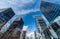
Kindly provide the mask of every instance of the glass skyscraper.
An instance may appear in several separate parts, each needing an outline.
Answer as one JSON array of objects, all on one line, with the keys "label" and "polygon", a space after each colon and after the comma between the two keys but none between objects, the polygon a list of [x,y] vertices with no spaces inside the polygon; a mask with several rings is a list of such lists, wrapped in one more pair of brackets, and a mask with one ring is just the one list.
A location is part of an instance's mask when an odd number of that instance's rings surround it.
[{"label": "glass skyscraper", "polygon": [[41,3],[41,8],[40,6],[41,11],[46,18],[49,22],[53,21],[57,16],[60,16],[60,6],[57,4],[47,2],[43,1]]},{"label": "glass skyscraper", "polygon": [[6,8],[8,9],[0,9],[0,30],[4,24],[5,26],[5,22],[6,24],[15,14],[11,8]]},{"label": "glass skyscraper", "polygon": [[15,14],[11,8],[8,8],[4,10],[3,8],[3,11],[0,12],[0,18],[6,20],[7,21],[12,17],[15,15]]},{"label": "glass skyscraper", "polygon": [[[42,34],[43,39],[46,38],[47,39],[51,39],[51,37],[49,36],[51,36],[50,32],[47,28],[47,26],[44,20],[41,16],[35,16],[36,18],[37,25],[37,29],[40,30],[40,31]],[[44,37],[43,35],[44,33]],[[38,30],[38,32],[39,32],[39,31]]]}]

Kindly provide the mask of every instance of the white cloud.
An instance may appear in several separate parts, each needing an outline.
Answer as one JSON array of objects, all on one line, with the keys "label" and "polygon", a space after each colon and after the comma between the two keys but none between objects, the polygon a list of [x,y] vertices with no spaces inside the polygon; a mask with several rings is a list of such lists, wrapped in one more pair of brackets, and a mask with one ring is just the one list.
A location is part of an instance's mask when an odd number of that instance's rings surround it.
[{"label": "white cloud", "polygon": [[6,1],[0,0],[0,9],[10,7],[8,3]]},{"label": "white cloud", "polygon": [[35,0],[20,0],[22,4],[25,4],[33,2]]},{"label": "white cloud", "polygon": [[[30,12],[40,11],[37,9],[33,9],[34,7],[33,6],[32,4],[37,3],[39,2],[36,2],[41,0],[0,0],[0,8],[3,8],[12,7],[16,14],[26,14]],[[29,7],[33,7],[33,8],[28,10],[24,10],[23,8],[31,8]],[[38,4],[35,5],[37,5],[35,8],[39,7],[38,6]],[[29,6],[29,4],[30,4],[30,5]],[[39,3],[39,5],[40,5],[40,4]],[[21,8],[22,8],[23,9],[21,9]]]},{"label": "white cloud", "polygon": [[29,9],[31,10],[27,10],[15,11],[17,15],[22,15],[27,14],[31,12],[41,11],[39,10],[41,9]]},{"label": "white cloud", "polygon": [[34,31],[30,32],[25,35],[28,37],[32,35],[34,35]]},{"label": "white cloud", "polygon": [[23,30],[22,28],[23,31],[27,31],[28,27],[29,26],[23,26]]},{"label": "white cloud", "polygon": [[34,3],[36,1],[34,0],[0,0],[0,5],[4,5],[8,6],[8,5],[16,7],[20,7],[25,6],[30,3]]}]

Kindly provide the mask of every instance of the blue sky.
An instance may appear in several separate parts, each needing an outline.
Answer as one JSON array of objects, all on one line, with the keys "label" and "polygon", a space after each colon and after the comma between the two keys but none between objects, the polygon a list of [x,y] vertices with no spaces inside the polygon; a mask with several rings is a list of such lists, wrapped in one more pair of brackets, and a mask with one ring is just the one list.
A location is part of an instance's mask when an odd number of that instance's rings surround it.
[{"label": "blue sky", "polygon": [[40,14],[41,16],[40,11],[36,11],[38,12],[30,12],[30,13],[23,16],[23,18],[25,25],[28,25],[29,27],[28,31],[32,31],[36,30],[35,18],[33,17],[36,15],[40,16]]}]

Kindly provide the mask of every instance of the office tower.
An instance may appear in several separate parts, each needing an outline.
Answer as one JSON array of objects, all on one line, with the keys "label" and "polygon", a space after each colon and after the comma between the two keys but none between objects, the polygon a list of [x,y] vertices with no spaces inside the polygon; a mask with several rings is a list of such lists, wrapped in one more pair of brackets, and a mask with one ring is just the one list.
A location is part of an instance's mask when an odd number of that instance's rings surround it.
[{"label": "office tower", "polygon": [[[35,16],[37,27],[39,30],[37,31],[42,30],[40,29],[44,30],[45,30],[45,29],[47,26],[44,20],[41,16]],[[41,32],[42,31],[40,31],[40,32]]]},{"label": "office tower", "polygon": [[[50,35],[49,31],[50,32],[47,28],[48,28],[44,20],[41,16],[36,16],[37,28],[39,28],[41,33],[42,33],[42,35],[43,39],[47,38],[45,39],[51,39]],[[48,33],[48,34],[47,35],[47,33]]]},{"label": "office tower", "polygon": [[4,25],[15,15],[15,14],[11,8],[6,8],[8,9],[0,9],[0,30],[3,26]]},{"label": "office tower", "polygon": [[[20,39],[20,35],[23,27],[24,22],[23,21],[22,18],[16,18],[16,20],[10,25],[9,29],[6,32],[2,34],[2,36],[0,36],[0,39]],[[20,27],[19,26],[20,26]],[[18,28],[19,27],[19,28]],[[17,36],[16,36],[17,35]]]},{"label": "office tower", "polygon": [[7,32],[11,31],[17,27],[18,29],[19,27],[21,31],[23,27],[23,25],[24,23],[22,18],[16,18],[16,19],[11,25],[7,31],[9,31]]},{"label": "office tower", "polygon": [[57,4],[47,2],[43,1],[41,3],[41,7],[40,8],[42,13],[46,18],[49,22],[51,22],[58,16],[60,16],[60,6]]},{"label": "office tower", "polygon": [[11,34],[8,39],[20,39],[20,36],[21,32],[20,28],[15,28]]}]

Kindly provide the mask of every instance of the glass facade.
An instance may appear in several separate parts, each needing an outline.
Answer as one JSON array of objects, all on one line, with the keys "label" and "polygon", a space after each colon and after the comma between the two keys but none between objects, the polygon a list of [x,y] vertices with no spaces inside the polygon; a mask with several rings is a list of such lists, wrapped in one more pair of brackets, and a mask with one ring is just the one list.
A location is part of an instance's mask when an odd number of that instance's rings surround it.
[{"label": "glass facade", "polygon": [[23,26],[24,23],[22,18],[17,18],[11,25],[8,30],[11,29],[12,30],[17,27],[18,28],[21,30],[22,30]]},{"label": "glass facade", "polygon": [[[47,26],[44,20],[41,16],[37,16],[36,18],[39,25],[38,24],[38,28],[40,26],[39,30],[40,29],[42,30],[39,32],[43,33],[42,35],[43,39],[46,38],[46,39],[50,39],[49,35],[50,37],[49,33],[50,34],[48,29],[47,31]],[[43,35],[44,34],[44,37]]]},{"label": "glass facade", "polygon": [[11,8],[6,8],[8,9],[2,9],[0,12],[0,30],[4,24],[12,18],[15,14]]},{"label": "glass facade", "polygon": [[17,27],[21,29],[22,30],[24,23],[22,18],[20,18],[20,20],[17,25]]},{"label": "glass facade", "polygon": [[43,14],[47,19],[50,23],[52,21],[58,16],[60,16],[60,6],[57,4],[47,2],[43,1],[42,0],[41,6],[42,7],[40,7]]},{"label": "glass facade", "polygon": [[43,31],[47,25],[46,24],[44,20],[41,16],[36,16],[36,20],[37,18],[36,23],[37,21],[39,25],[37,26],[40,26]]},{"label": "glass facade", "polygon": [[[36,22],[38,22],[38,26],[37,27],[42,30],[39,31],[43,33],[41,33],[43,38],[47,39],[51,39],[52,33],[51,34],[52,30],[54,34],[54,31],[50,28],[52,27],[47,27],[47,25],[44,20],[41,16],[36,16],[36,20],[37,18]],[[57,24],[57,26],[58,26],[58,25]],[[44,35],[43,36],[43,34],[44,34]]]},{"label": "glass facade", "polygon": [[12,18],[15,14],[11,8],[9,8],[1,12],[0,13],[0,18],[7,21]]}]

